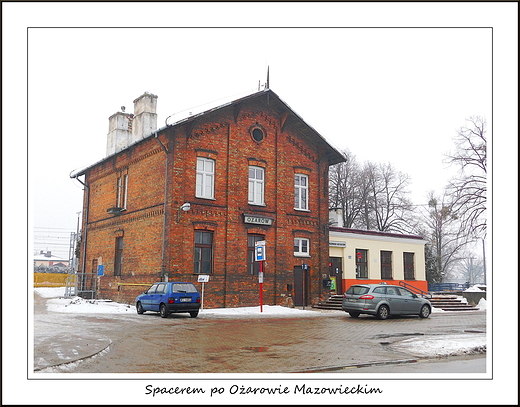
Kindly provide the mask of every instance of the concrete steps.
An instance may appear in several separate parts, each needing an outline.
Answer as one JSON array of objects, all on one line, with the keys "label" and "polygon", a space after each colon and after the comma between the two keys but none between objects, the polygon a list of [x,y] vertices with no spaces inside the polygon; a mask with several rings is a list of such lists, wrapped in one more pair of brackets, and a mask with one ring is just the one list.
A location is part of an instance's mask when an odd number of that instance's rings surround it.
[{"label": "concrete steps", "polygon": [[441,309],[445,311],[475,311],[480,309],[472,305],[462,301],[461,297],[454,295],[448,295],[433,293],[430,301],[433,307]]},{"label": "concrete steps", "polygon": [[338,310],[342,311],[342,300],[343,296],[341,295],[331,295],[327,300],[320,302],[317,304],[312,306],[313,308],[322,309],[334,310]]}]

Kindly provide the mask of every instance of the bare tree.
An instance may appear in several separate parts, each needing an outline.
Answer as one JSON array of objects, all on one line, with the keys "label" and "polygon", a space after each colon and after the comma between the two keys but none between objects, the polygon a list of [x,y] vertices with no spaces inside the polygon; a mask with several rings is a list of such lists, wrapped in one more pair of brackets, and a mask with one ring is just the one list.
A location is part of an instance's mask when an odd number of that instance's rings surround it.
[{"label": "bare tree", "polygon": [[329,185],[330,195],[329,204],[331,208],[338,208],[342,209],[343,217],[343,225],[348,228],[352,228],[360,214],[362,208],[362,204],[360,194],[360,171],[355,156],[347,149],[342,152],[346,159],[346,161],[333,166],[329,169]]},{"label": "bare tree", "polygon": [[410,233],[416,229],[417,223],[412,203],[408,198],[409,192],[407,188],[410,182],[409,176],[396,170],[391,164],[375,164],[367,161],[362,167],[357,163],[356,158],[349,150],[343,150],[346,161],[333,166],[329,169],[329,189],[330,193],[329,202],[330,207],[343,209],[343,227],[403,233]]},{"label": "bare tree", "polygon": [[396,170],[390,163],[375,165],[367,162],[364,173],[366,180],[364,184],[368,187],[368,192],[366,197],[364,197],[365,205],[365,216],[364,218],[367,229],[372,227],[379,231],[383,231],[403,233],[409,233],[413,228],[413,207],[408,197],[409,193],[407,189],[410,182],[409,176]]},{"label": "bare tree", "polygon": [[427,276],[428,281],[437,282],[441,282],[450,275],[460,260],[465,257],[464,250],[467,244],[466,236],[463,232],[458,218],[447,201],[446,197],[441,199],[435,196],[434,192],[430,192],[428,196],[428,206],[424,217],[424,221],[427,229],[426,238],[429,242],[429,247],[431,260],[429,270],[430,276]]},{"label": "bare tree", "polygon": [[457,266],[453,272],[453,276],[457,278],[462,279],[471,285],[476,284],[483,284],[485,280],[483,262],[482,258],[478,257],[474,253],[468,252],[463,260],[459,262]]},{"label": "bare tree", "polygon": [[477,116],[466,119],[466,125],[460,128],[454,138],[455,151],[446,156],[446,162],[459,167],[459,174],[452,179],[448,186],[448,191],[452,198],[451,208],[459,217],[463,227],[469,235],[476,237],[485,237],[487,228],[486,219],[487,165],[486,119]]}]

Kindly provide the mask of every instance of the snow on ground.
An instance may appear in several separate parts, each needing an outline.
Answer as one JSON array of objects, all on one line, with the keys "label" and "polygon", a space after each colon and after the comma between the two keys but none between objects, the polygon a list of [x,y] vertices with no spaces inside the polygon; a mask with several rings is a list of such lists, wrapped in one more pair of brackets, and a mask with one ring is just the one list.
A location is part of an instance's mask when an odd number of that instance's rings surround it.
[{"label": "snow on ground", "polygon": [[474,285],[463,291],[466,292],[481,292],[486,291],[486,285],[485,285],[478,284]]},{"label": "snow on ground", "polygon": [[[64,286],[55,288],[35,288],[34,291],[42,297],[48,299],[47,304],[47,310],[52,312],[65,313],[105,313],[112,314],[136,312],[135,305],[122,304],[108,300],[92,300],[76,297],[64,298],[65,290]],[[250,307],[229,308],[207,309],[205,308],[200,312],[204,314],[227,315],[246,315],[250,314],[259,315],[278,315],[317,316],[316,311],[278,306],[263,305],[260,312],[260,306]]]},{"label": "snow on ground", "polygon": [[[50,288],[35,288],[34,291],[42,297],[47,299],[47,311],[66,313],[105,313],[112,314],[136,312],[135,305],[122,304],[108,300],[90,300],[77,297],[64,298],[65,291],[65,287],[54,287]],[[249,307],[227,308],[210,309],[205,308],[200,312],[205,314],[226,315],[245,315],[252,314],[273,315],[304,316],[316,316],[316,310],[295,308],[291,308],[280,306],[262,305],[262,313],[259,306]],[[486,299],[481,299],[477,307],[481,310],[486,310]],[[452,311],[444,311],[438,308],[433,308],[432,313],[443,313]],[[466,298],[460,297],[462,302],[466,302]]]},{"label": "snow on ground", "polygon": [[[391,347],[409,352],[419,357],[431,356],[436,357],[463,355],[482,353],[486,352],[486,333],[466,333],[464,334],[453,334],[423,337],[416,337],[407,339],[394,343]],[[65,288],[35,288],[34,292],[47,299],[47,310],[58,313],[102,313],[109,314],[132,313],[136,312],[134,305],[122,304],[106,300],[89,300],[78,297],[64,298]],[[204,309],[200,312],[206,315],[212,314],[219,315],[251,315],[304,316],[317,316],[321,314],[315,310],[263,305],[261,314],[259,306],[251,307],[208,309]],[[486,300],[482,298],[477,306],[481,310],[486,310]],[[451,312],[434,308],[432,312]]]},{"label": "snow on ground", "polygon": [[403,350],[416,356],[429,356],[434,355],[439,357],[448,356],[458,356],[482,353],[486,351],[486,333],[472,333],[470,334],[461,334],[443,335],[435,336],[426,338],[416,337],[403,340],[393,345],[392,347],[399,350]]}]

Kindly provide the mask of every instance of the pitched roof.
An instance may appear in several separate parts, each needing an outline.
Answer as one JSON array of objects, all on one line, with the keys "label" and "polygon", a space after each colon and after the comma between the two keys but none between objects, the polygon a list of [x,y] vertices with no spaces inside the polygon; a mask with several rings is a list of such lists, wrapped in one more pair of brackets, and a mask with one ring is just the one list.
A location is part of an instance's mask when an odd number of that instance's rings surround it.
[{"label": "pitched roof", "polygon": [[48,256],[44,253],[40,253],[33,256],[33,261],[44,261],[63,262],[67,262],[70,260],[68,259],[64,259],[60,257],[53,255]]},{"label": "pitched roof", "polygon": [[[168,128],[184,125],[197,119],[229,106],[236,106],[237,108],[244,103],[256,99],[260,99],[279,114],[283,118],[282,128],[288,124],[295,128],[304,139],[326,155],[331,166],[332,165],[345,161],[344,155],[335,148],[322,136],[313,128],[308,124],[286,103],[275,93],[270,89],[266,89],[205,110],[199,113],[189,115],[163,127],[153,132],[135,144],[142,142],[163,131]],[[89,169],[104,161],[110,157],[119,154],[122,150],[110,156],[104,158],[96,163],[76,172],[71,173],[70,177],[73,178],[84,174]]]}]

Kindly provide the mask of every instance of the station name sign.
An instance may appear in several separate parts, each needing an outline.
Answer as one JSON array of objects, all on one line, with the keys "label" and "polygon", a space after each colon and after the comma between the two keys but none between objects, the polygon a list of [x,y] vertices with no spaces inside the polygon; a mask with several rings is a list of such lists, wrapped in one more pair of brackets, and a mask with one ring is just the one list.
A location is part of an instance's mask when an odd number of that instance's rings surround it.
[{"label": "station name sign", "polygon": [[274,222],[274,218],[248,214],[244,214],[244,223],[254,224],[267,226],[271,226]]}]

